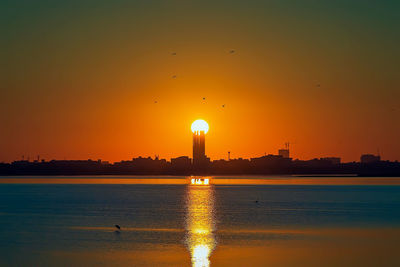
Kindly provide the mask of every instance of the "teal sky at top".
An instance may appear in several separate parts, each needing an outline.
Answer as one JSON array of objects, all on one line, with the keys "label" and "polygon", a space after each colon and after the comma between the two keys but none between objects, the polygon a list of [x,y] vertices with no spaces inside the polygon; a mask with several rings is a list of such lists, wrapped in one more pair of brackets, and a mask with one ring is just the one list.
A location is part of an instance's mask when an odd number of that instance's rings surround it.
[{"label": "teal sky at top", "polygon": [[307,53],[314,50],[332,53],[333,58],[338,53],[362,53],[373,64],[377,65],[377,71],[388,72],[384,75],[397,75],[398,65],[396,61],[399,55],[398,48],[400,38],[399,29],[400,21],[399,17],[400,5],[399,1],[320,1],[193,1],[28,1],[6,1],[1,2],[1,53],[4,61],[10,64],[3,72],[11,77],[21,74],[21,65],[40,65],[38,58],[54,53],[71,60],[93,50],[99,49],[99,53],[107,46],[112,46],[118,42],[124,50],[129,45],[133,50],[137,47],[154,45],[153,41],[164,42],[165,46],[171,48],[198,42],[208,46],[222,42],[232,42],[232,46],[236,46],[238,41],[244,39],[249,50],[262,45],[267,49],[271,43],[285,44],[288,53]]}]

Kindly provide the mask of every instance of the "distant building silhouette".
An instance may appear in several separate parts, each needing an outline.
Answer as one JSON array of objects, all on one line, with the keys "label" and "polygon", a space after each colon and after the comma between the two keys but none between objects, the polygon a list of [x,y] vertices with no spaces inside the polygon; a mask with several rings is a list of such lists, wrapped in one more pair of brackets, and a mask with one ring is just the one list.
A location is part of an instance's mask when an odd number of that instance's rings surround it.
[{"label": "distant building silhouette", "polygon": [[289,149],[279,149],[278,151],[278,155],[283,157],[284,158],[290,158],[289,151]]},{"label": "distant building silhouette", "polygon": [[188,173],[191,171],[192,165],[191,159],[187,156],[180,156],[182,157],[172,158],[171,159],[171,163],[172,171],[175,173]]},{"label": "distant building silhouette", "polygon": [[320,160],[327,161],[331,163],[332,164],[340,164],[341,162],[341,158],[339,157],[323,157],[325,158],[320,158]]},{"label": "distant building silhouette", "polygon": [[283,157],[284,158],[290,158],[289,147],[289,142],[285,143],[285,148],[283,149],[279,149],[278,151],[278,155]]},{"label": "distant building silhouette", "polygon": [[285,158],[280,155],[275,155],[269,154],[264,156],[256,158],[252,158],[250,159],[251,169],[256,173],[276,173],[287,172],[290,168],[290,164],[292,160],[291,158]]},{"label": "distant building silhouette", "polygon": [[380,160],[380,155],[376,156],[372,154],[363,154],[362,156],[361,154],[360,161],[362,163],[372,163],[379,162]]}]

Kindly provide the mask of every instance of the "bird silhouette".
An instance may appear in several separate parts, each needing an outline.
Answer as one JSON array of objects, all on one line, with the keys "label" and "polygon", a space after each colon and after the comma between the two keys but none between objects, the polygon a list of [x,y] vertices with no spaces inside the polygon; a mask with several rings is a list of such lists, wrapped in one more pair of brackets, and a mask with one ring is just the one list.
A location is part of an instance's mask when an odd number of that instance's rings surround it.
[{"label": "bird silhouette", "polygon": [[205,100],[207,98],[204,97],[201,99]]},{"label": "bird silhouette", "polygon": [[230,50],[229,53],[231,54],[235,53],[235,50]]},{"label": "bird silhouette", "polygon": [[159,103],[157,102],[159,101],[154,101],[155,104]]},{"label": "bird silhouette", "polygon": [[223,104],[222,107],[223,109],[225,106],[225,104]]},{"label": "bird silhouette", "polygon": [[176,56],[177,54],[178,53],[175,52],[171,53],[171,55]]},{"label": "bird silhouette", "polygon": [[173,79],[177,78],[177,75],[173,75],[172,78],[175,78]]},{"label": "bird silhouette", "polygon": [[116,228],[120,230],[121,228],[119,225],[115,225]]}]

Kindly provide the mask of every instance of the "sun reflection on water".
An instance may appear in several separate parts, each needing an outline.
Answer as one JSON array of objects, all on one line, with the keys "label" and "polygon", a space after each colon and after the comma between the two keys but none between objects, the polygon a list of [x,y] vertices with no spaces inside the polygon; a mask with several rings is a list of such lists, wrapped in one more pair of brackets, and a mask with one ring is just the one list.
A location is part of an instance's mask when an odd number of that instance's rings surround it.
[{"label": "sun reflection on water", "polygon": [[191,255],[192,267],[206,267],[210,266],[210,256],[216,245],[216,241],[214,235],[215,226],[214,209],[214,194],[213,187],[209,185],[203,186],[188,185],[187,190],[187,205],[186,228],[186,243]]}]

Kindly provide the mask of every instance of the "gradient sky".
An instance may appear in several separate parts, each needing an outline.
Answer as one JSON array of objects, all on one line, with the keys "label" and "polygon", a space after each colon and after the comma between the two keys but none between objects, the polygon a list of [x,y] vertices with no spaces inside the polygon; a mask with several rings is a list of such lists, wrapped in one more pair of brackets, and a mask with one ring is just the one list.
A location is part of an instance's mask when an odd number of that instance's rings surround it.
[{"label": "gradient sky", "polygon": [[359,160],[360,154],[381,152],[383,159],[400,160],[400,1],[349,1],[283,1],[104,1],[13,1],[3,0],[0,4],[1,41],[0,48],[0,161],[10,161],[38,155],[46,159],[100,159],[114,161],[158,154],[163,158],[192,154],[190,123],[199,117],[211,124],[206,143],[206,153],[213,159],[226,158],[229,150],[232,157],[253,157],[276,152],[287,141],[291,142],[291,157],[303,159],[327,156],[339,156],[345,161]]}]

